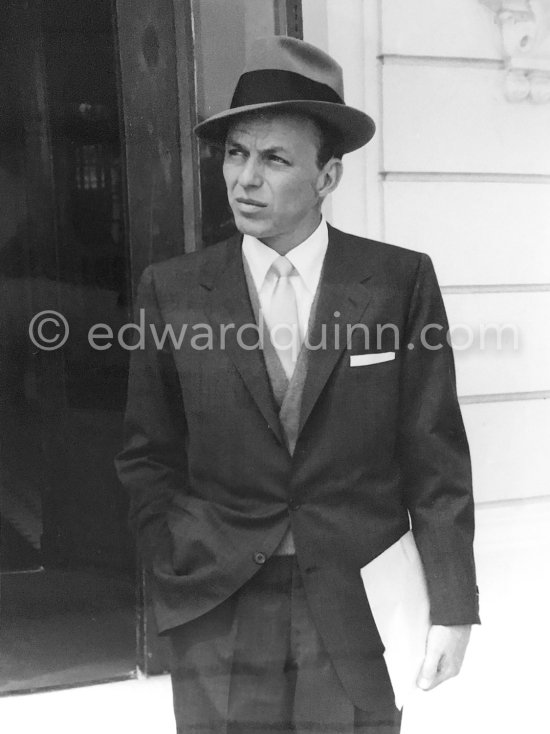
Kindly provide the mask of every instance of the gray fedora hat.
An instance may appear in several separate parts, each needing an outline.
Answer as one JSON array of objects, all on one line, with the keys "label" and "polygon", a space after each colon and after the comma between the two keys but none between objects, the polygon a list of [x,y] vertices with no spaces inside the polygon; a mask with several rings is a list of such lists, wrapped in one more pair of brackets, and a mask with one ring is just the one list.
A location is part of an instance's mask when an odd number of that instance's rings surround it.
[{"label": "gray fedora hat", "polygon": [[366,113],[345,104],[344,97],[342,68],[333,58],[313,45],[294,38],[283,36],[273,36],[255,40],[251,45],[245,68],[237,84],[229,109],[214,115],[197,125],[193,130],[201,140],[216,144],[223,144],[230,124],[239,115],[250,112],[274,109],[304,114],[329,126],[341,140],[340,152],[344,154],[360,148],[371,139],[375,131],[375,123]]}]

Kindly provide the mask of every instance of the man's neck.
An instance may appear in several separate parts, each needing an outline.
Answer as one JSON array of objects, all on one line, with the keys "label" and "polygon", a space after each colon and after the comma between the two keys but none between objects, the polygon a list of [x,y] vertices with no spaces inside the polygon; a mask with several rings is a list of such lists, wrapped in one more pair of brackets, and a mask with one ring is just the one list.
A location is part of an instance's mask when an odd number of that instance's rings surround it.
[{"label": "man's neck", "polygon": [[322,218],[319,212],[318,219],[304,228],[300,228],[291,233],[280,234],[273,237],[259,238],[261,242],[275,251],[280,255],[285,255],[293,249],[308,239],[319,226]]}]

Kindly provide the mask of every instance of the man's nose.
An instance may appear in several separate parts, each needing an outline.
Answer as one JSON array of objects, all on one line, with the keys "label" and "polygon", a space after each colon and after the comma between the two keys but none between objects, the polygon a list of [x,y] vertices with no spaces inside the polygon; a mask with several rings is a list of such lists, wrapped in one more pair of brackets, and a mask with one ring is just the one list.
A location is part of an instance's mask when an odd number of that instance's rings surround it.
[{"label": "man's nose", "polygon": [[262,178],[261,169],[257,161],[256,161],[250,156],[244,163],[239,172],[239,182],[242,187],[256,187],[262,184]]}]

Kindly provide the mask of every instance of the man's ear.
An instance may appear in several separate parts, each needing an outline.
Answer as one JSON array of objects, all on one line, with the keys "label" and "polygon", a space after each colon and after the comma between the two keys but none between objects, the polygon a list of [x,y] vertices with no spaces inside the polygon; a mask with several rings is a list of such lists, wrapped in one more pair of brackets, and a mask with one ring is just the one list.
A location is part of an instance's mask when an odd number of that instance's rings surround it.
[{"label": "man's ear", "polygon": [[323,166],[319,174],[317,190],[320,198],[324,199],[336,189],[340,182],[343,172],[343,163],[339,158],[333,157]]}]

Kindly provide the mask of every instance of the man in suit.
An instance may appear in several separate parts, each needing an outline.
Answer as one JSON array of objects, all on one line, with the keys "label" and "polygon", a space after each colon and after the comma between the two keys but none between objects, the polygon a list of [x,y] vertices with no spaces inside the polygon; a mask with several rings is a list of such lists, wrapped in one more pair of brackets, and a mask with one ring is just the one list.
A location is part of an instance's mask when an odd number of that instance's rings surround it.
[{"label": "man in suit", "polygon": [[432,619],[418,685],[428,690],[459,671],[471,627],[478,619],[473,552],[473,506],[468,448],[458,404],[444,308],[432,265],[427,255],[345,234],[329,226],[321,215],[321,204],[341,181],[342,155],[366,144],[375,131],[370,117],[344,104],[341,69],[332,58],[303,41],[278,37],[259,40],[253,47],[229,109],[200,124],[195,131],[203,139],[225,146],[224,175],[230,204],[240,235],[198,252],[147,268],[138,292],[146,343],[132,353],[125,448],[117,459],[120,478],[131,494],[131,517],[153,585],[155,611],[160,632],[170,636],[173,654],[172,680],[178,732],[310,732],[396,734],[401,726],[379,638],[359,570],[412,528],[426,573]]}]

